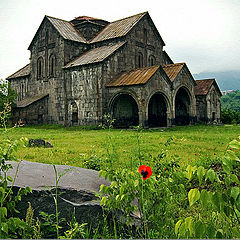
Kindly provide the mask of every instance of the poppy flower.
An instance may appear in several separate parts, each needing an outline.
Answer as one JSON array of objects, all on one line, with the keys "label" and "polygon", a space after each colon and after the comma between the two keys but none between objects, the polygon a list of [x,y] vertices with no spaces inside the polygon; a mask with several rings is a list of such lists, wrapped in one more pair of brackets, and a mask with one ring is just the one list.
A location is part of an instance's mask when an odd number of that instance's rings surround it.
[{"label": "poppy flower", "polygon": [[142,176],[143,180],[145,180],[151,176],[152,174],[152,172],[151,167],[145,165],[141,165],[139,168],[139,172]]},{"label": "poppy flower", "polygon": [[213,154],[216,155],[216,153]]},{"label": "poppy flower", "polygon": [[232,148],[229,148],[229,150],[232,150]]},{"label": "poppy flower", "polygon": [[195,153],[195,156],[197,156],[197,153]]},{"label": "poppy flower", "polygon": [[166,171],[166,168],[163,169]]}]

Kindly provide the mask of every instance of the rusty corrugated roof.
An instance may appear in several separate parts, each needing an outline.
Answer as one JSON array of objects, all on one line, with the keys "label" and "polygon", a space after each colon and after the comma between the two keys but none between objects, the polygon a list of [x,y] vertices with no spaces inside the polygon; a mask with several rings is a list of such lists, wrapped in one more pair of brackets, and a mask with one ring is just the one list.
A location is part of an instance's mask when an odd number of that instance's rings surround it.
[{"label": "rusty corrugated roof", "polygon": [[129,71],[122,73],[115,79],[106,84],[107,87],[114,87],[123,86],[134,85],[145,84],[155,73],[159,68],[159,66],[153,66],[149,67],[146,67]]},{"label": "rusty corrugated roof", "polygon": [[196,80],[196,84],[197,84],[194,89],[195,96],[196,95],[207,95],[211,87],[215,80],[216,79],[205,79],[203,80]]},{"label": "rusty corrugated roof", "polygon": [[108,45],[96,48],[94,48],[84,53],[80,56],[66,65],[65,64],[64,68],[69,68],[84,65],[94,63],[101,62],[112,54],[118,49],[126,43],[127,42],[120,42],[120,43]]},{"label": "rusty corrugated roof", "polygon": [[174,64],[162,65],[162,67],[165,72],[169,78],[172,82],[174,81],[178,74],[181,70],[185,64],[186,63],[178,63]]},{"label": "rusty corrugated roof", "polygon": [[44,98],[45,97],[46,97],[50,94],[39,94],[41,95],[32,96],[24,99],[18,102],[17,105],[18,108],[22,108],[26,107],[39,100]]},{"label": "rusty corrugated roof", "polygon": [[53,25],[59,33],[64,39],[80,42],[85,43],[87,43],[86,39],[76,30],[70,22],[56,18],[48,16],[45,17],[53,24]]},{"label": "rusty corrugated roof", "polygon": [[145,13],[142,13],[129,17],[116,21],[112,22],[105,27],[98,35],[91,40],[91,43],[93,43],[110,39],[114,38],[119,37],[125,36],[133,27],[147,12],[143,12]]},{"label": "rusty corrugated roof", "polygon": [[8,79],[6,80],[17,78],[26,76],[30,75],[30,64],[27,64],[27,65],[17,71],[5,79]]}]

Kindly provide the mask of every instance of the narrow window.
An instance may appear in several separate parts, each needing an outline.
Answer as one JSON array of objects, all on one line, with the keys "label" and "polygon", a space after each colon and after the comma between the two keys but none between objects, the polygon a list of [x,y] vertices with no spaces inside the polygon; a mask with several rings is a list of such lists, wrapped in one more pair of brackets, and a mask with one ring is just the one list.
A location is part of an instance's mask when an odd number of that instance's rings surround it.
[{"label": "narrow window", "polygon": [[43,76],[43,59],[44,58],[40,57],[37,62],[37,75],[38,79],[41,79]]},{"label": "narrow window", "polygon": [[139,51],[136,57],[136,67],[138,68],[142,68],[143,66],[143,54],[140,52]]},{"label": "narrow window", "polygon": [[155,62],[155,58],[152,54],[150,57],[149,55],[148,64],[150,66],[154,66],[156,61]]},{"label": "narrow window", "polygon": [[55,76],[55,56],[54,55],[50,55],[49,62],[49,76],[51,77]]}]

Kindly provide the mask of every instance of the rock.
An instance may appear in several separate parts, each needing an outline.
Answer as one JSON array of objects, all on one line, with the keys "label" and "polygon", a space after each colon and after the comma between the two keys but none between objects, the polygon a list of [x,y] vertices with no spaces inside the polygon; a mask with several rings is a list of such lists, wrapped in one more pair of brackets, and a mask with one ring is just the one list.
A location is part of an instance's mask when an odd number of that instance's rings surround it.
[{"label": "rock", "polygon": [[45,141],[41,139],[29,139],[29,146],[32,147],[38,147],[45,146]]},{"label": "rock", "polygon": [[[101,184],[110,185],[109,181],[98,177],[99,173],[93,170],[67,166],[63,165],[56,165],[58,176],[62,175],[58,184],[58,209],[60,213],[60,218],[64,217],[68,222],[71,218],[73,213],[75,213],[76,220],[81,223],[86,222],[93,227],[98,225],[102,220],[102,210],[100,203],[95,195],[99,191]],[[40,212],[43,211],[51,214],[55,214],[55,205],[53,196],[55,196],[55,174],[53,165],[25,161],[21,161],[14,185],[14,190],[16,191],[20,188],[30,186],[34,192],[22,197],[22,201],[17,204],[17,209],[20,211],[19,218],[25,218],[29,201],[34,211],[34,216],[38,217]],[[8,171],[8,175],[14,177],[17,167],[17,162],[10,162],[14,168]]]},{"label": "rock", "polygon": [[52,148],[53,148],[53,146],[49,140],[48,140],[45,145],[45,147]]}]

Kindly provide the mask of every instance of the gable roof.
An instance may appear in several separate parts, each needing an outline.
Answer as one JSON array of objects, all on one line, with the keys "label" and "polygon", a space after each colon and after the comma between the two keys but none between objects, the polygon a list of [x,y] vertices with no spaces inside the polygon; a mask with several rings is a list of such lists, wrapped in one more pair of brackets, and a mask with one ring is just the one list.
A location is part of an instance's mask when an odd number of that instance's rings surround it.
[{"label": "gable roof", "polygon": [[222,94],[215,80],[216,79],[205,79],[201,80],[196,80],[196,84],[197,84],[194,89],[195,96],[196,95],[207,95],[212,85],[214,84],[216,88],[220,95],[221,96]]},{"label": "gable roof", "polygon": [[186,63],[175,63],[177,64],[172,64],[162,65],[162,67],[165,72],[171,81],[173,82],[179,73],[182,69],[185,64]]},{"label": "gable roof", "polygon": [[143,12],[145,13],[142,13],[132,16],[119,20],[112,22],[105,27],[99,34],[90,41],[90,43],[93,43],[110,39],[114,38],[119,37],[125,36],[135,25],[141,18],[147,14],[147,12]]},{"label": "gable roof", "polygon": [[121,73],[116,79],[114,79],[105,85],[108,87],[112,87],[125,86],[134,85],[145,84],[156,72],[159,68],[161,66],[152,66],[150,67],[146,67],[125,72]]},{"label": "gable roof", "polygon": [[33,43],[42,25],[46,18],[52,25],[53,25],[56,30],[64,39],[74,41],[83,43],[87,43],[86,39],[73,27],[72,23],[64,20],[48,16],[45,15],[45,16],[36,33],[28,48],[29,50]]},{"label": "gable roof", "polygon": [[30,64],[27,64],[27,65],[17,71],[5,79],[9,80],[12,79],[26,76],[30,75]]},{"label": "gable roof", "polygon": [[119,43],[108,45],[96,48],[91,49],[88,51],[84,53],[77,58],[66,65],[62,68],[68,68],[85,65],[89,64],[94,63],[102,62],[104,60],[112,54],[118,49],[126,43],[127,42],[119,42]]},{"label": "gable roof", "polygon": [[28,106],[35,102],[44,98],[48,96],[50,94],[39,94],[41,95],[37,95],[26,98],[22,100],[17,103],[17,108],[23,108]]}]

